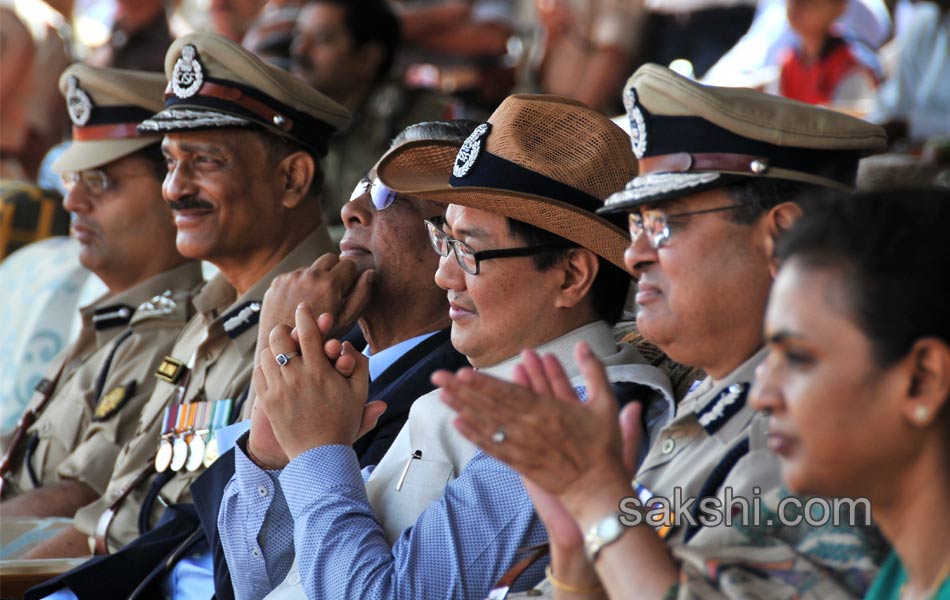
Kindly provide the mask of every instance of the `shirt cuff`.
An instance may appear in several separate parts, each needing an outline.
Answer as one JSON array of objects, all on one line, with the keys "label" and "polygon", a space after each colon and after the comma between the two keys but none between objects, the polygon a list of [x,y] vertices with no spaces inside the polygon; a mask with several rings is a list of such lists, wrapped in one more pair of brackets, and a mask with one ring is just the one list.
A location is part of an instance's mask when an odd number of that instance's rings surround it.
[{"label": "shirt cuff", "polygon": [[287,465],[279,476],[280,484],[292,514],[297,515],[313,502],[327,493],[341,494],[360,502],[368,503],[358,458],[352,447],[343,445],[328,445],[311,449],[299,455]]}]

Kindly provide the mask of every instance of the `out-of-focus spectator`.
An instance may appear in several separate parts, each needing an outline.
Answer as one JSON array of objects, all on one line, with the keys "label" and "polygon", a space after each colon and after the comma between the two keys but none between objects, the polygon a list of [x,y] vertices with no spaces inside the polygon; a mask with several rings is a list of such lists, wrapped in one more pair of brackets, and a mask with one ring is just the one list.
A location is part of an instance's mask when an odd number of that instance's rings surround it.
[{"label": "out-of-focus spectator", "polygon": [[899,46],[898,64],[895,73],[880,89],[875,109],[868,119],[885,125],[891,141],[903,138],[919,141],[932,136],[950,133],[950,86],[947,82],[950,77],[950,0],[940,0],[939,3],[921,2],[906,32],[897,42]]},{"label": "out-of-focus spectator", "polygon": [[513,67],[505,62],[509,41],[515,32],[515,3],[510,0],[394,0],[394,7],[399,13],[405,45],[400,52],[400,66],[404,69],[409,86],[438,90],[459,97],[476,112],[482,108],[487,115],[511,91],[515,80]]},{"label": "out-of-focus spectator", "polygon": [[654,62],[667,66],[677,60],[688,60],[696,77],[702,77],[747,31],[752,23],[755,12],[755,0],[645,0],[644,4],[649,12],[644,29],[645,36],[641,48],[641,61]]},{"label": "out-of-focus spectator", "polygon": [[[762,0],[757,8],[755,18],[749,30],[736,45],[711,68],[703,78],[704,82],[712,85],[758,87],[776,79],[782,54],[787,49],[795,46],[799,38],[789,25],[786,13],[786,0]],[[848,6],[844,14],[835,24],[840,33],[861,41],[876,50],[888,39],[891,29],[891,17],[883,0],[848,0]]]},{"label": "out-of-focus spectator", "polygon": [[[300,12],[292,48],[293,72],[319,91],[350,110],[354,116],[353,125],[331,139],[329,153],[324,162],[325,180],[323,202],[324,213],[329,223],[338,224],[340,211],[358,181],[387,149],[392,138],[408,125],[418,122],[451,117],[453,107],[448,99],[422,90],[410,91],[400,82],[389,77],[400,39],[398,19],[384,0],[314,0],[306,4]],[[342,236],[342,227],[332,232]]]},{"label": "out-of-focus spectator", "polygon": [[211,31],[224,36],[236,42],[240,43],[254,21],[260,13],[265,3],[265,0],[210,0],[209,12]]},{"label": "out-of-focus spectator", "polygon": [[848,0],[787,0],[787,16],[789,24],[800,37],[800,43],[797,47],[788,49],[782,61],[778,89],[780,95],[793,99],[814,104],[828,105],[835,104],[850,104],[872,98],[879,79],[880,68],[872,51],[858,41],[848,39],[837,34],[832,26],[846,10]]},{"label": "out-of-focus spectator", "polygon": [[256,20],[251,24],[242,41],[243,46],[253,52],[266,62],[290,71],[292,67],[290,56],[294,30],[299,13],[304,0],[268,0]]},{"label": "out-of-focus spectator", "polygon": [[643,10],[640,0],[608,0],[594,4],[583,0],[535,0],[538,19],[544,30],[545,38],[544,56],[540,68],[540,85],[544,92],[571,97],[609,115],[619,110],[618,99],[625,80],[631,69],[632,54],[637,45]]},{"label": "out-of-focus spectator", "polygon": [[164,56],[172,40],[164,0],[117,0],[115,19],[111,35],[107,43],[95,49],[85,61],[89,64],[95,66],[160,72],[164,70]]},{"label": "out-of-focus spectator", "polygon": [[28,133],[29,124],[28,117],[29,91],[31,86],[32,68],[35,55],[35,45],[30,32],[12,9],[4,6],[0,6],[0,178],[17,179],[27,179],[27,174],[20,155],[24,149]]}]

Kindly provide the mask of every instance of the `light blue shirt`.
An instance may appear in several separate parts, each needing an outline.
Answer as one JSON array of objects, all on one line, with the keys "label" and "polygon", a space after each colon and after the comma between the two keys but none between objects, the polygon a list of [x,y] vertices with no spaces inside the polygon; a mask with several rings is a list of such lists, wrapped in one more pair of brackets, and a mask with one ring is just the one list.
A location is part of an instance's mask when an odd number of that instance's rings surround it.
[{"label": "light blue shirt", "polygon": [[[175,565],[170,573],[162,580],[162,590],[165,597],[174,600],[206,600],[214,594],[213,558],[207,543],[205,541]],[[369,357],[369,371],[371,380],[377,377],[405,354],[437,332],[431,332],[417,336],[396,344],[375,354],[370,354],[368,344],[363,353]],[[220,452],[222,453],[234,447],[237,439],[250,429],[250,420],[245,420],[216,431]],[[279,567],[285,575],[290,563],[288,563]]]}]

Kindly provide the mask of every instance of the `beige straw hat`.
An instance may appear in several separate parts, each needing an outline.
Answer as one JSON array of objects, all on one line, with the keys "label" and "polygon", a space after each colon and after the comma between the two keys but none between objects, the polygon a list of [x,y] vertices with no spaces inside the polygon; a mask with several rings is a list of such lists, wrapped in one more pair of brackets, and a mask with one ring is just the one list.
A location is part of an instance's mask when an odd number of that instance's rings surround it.
[{"label": "beige straw hat", "polygon": [[377,165],[377,175],[384,184],[399,194],[417,195],[436,202],[474,207],[530,224],[572,241],[623,269],[623,253],[629,242],[624,223],[613,217],[596,215],[606,197],[619,190],[636,174],[636,165],[627,135],[607,118],[576,101],[551,95],[515,95],[506,98],[485,124],[480,125],[462,145],[439,141],[420,141],[404,144],[385,155]]}]

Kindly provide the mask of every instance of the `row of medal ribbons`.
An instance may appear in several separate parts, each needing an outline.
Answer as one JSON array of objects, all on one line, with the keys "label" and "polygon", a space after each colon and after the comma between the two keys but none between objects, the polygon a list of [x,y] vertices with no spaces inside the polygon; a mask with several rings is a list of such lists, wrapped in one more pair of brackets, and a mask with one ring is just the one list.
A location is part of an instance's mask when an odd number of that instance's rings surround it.
[{"label": "row of medal ribbons", "polygon": [[218,445],[214,435],[215,431],[229,425],[234,399],[222,399],[214,401],[202,401],[171,405],[165,408],[164,414],[161,440],[155,458],[155,470],[160,473],[170,469],[175,472],[185,470],[194,472],[202,467],[209,467],[218,457]]}]

